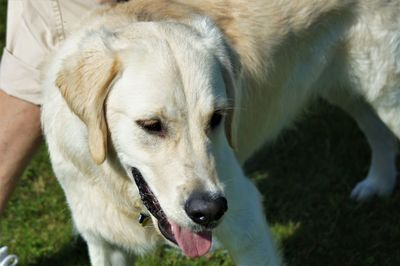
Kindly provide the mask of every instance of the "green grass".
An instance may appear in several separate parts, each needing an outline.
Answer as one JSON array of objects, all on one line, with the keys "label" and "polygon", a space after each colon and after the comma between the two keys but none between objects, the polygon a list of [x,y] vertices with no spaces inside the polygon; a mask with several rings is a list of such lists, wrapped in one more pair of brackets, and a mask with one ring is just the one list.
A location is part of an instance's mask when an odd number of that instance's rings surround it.
[{"label": "green grass", "polygon": [[6,11],[7,1],[5,0],[0,0],[0,47],[4,47],[5,43],[5,39],[6,25],[5,20],[6,22]]},{"label": "green grass", "polygon": [[[245,169],[248,176],[257,183],[265,198],[264,206],[275,237],[280,246],[288,265],[310,266],[315,265],[400,265],[400,193],[397,189],[392,197],[385,199],[375,199],[365,203],[358,203],[348,199],[352,187],[366,175],[369,166],[370,152],[366,141],[351,119],[335,108],[320,103],[310,109],[306,117],[296,125],[296,129],[285,132],[276,143],[260,151],[246,164]],[[52,173],[44,145],[25,172],[9,204],[4,217],[0,218],[0,245],[8,245],[12,252],[18,254],[22,265],[88,265],[87,251],[84,243],[74,235],[67,206],[62,191]],[[165,265],[188,266],[200,266],[233,265],[226,253],[222,250],[208,257],[197,260],[190,260],[183,257],[173,248],[161,247],[152,254],[140,259],[136,265],[147,266]],[[0,0],[0,19],[4,21],[6,0]],[[1,35],[4,36],[4,24],[0,24]]]}]

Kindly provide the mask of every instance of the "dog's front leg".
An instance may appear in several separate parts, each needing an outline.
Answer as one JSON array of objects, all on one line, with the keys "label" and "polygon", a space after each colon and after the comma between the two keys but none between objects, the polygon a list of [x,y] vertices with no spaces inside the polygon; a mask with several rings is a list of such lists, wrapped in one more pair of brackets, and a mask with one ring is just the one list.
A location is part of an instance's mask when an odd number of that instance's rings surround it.
[{"label": "dog's front leg", "polygon": [[282,265],[282,261],[272,240],[267,222],[264,215],[261,200],[261,196],[255,186],[244,176],[240,167],[237,163],[233,163],[231,175],[225,184],[226,195],[228,199],[229,208],[223,221],[220,226],[216,229],[216,235],[218,239],[228,250],[236,265],[245,266],[255,266],[259,265],[268,266]]},{"label": "dog's front leg", "polygon": [[96,237],[90,237],[84,236],[88,246],[90,261],[92,266],[132,266],[134,262],[134,258],[133,255],[117,247],[112,246],[105,241]]},{"label": "dog's front leg", "polygon": [[107,246],[105,243],[101,243],[101,241],[94,241],[91,240],[87,241],[87,242],[90,260],[92,266],[111,266],[111,262],[110,262],[107,250]]}]

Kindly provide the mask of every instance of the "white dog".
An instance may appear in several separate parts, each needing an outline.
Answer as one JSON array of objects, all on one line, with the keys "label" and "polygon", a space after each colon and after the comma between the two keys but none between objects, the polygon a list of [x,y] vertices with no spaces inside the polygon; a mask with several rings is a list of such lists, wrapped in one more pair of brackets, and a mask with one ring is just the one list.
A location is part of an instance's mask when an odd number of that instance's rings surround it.
[{"label": "white dog", "polygon": [[163,239],[178,246],[187,256],[196,257],[207,253],[214,237],[220,240],[238,265],[278,265],[282,263],[271,240],[258,191],[243,174],[240,165],[265,142],[272,139],[297,116],[310,100],[320,96],[341,107],[354,117],[365,134],[372,148],[372,163],[367,178],[355,187],[351,196],[360,200],[376,195],[390,195],[395,183],[396,136],[400,136],[400,2],[371,0],[285,1],[210,1],[135,1],[99,10],[84,21],[83,28],[75,32],[54,54],[45,68],[43,81],[44,97],[42,120],[54,170],[66,194],[76,228],[87,241],[92,265],[130,265],[133,253],[147,252]]}]

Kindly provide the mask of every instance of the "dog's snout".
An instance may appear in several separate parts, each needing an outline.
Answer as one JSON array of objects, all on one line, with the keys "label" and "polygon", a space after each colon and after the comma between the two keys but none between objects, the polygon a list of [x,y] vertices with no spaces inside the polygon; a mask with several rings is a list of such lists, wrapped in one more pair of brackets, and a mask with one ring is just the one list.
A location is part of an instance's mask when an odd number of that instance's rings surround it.
[{"label": "dog's snout", "polygon": [[221,196],[214,198],[208,194],[204,193],[195,193],[190,196],[185,205],[185,210],[188,216],[196,223],[202,225],[207,226],[219,220],[224,214],[227,210],[228,206],[226,198]]}]

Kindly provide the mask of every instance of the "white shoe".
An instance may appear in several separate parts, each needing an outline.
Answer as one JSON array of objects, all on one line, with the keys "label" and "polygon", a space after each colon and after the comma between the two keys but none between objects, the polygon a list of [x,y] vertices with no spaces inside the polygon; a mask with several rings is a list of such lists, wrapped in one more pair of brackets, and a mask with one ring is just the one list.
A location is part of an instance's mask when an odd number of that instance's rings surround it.
[{"label": "white shoe", "polygon": [[16,255],[9,255],[8,252],[8,248],[5,246],[0,248],[0,266],[16,266],[18,262],[18,259]]}]

